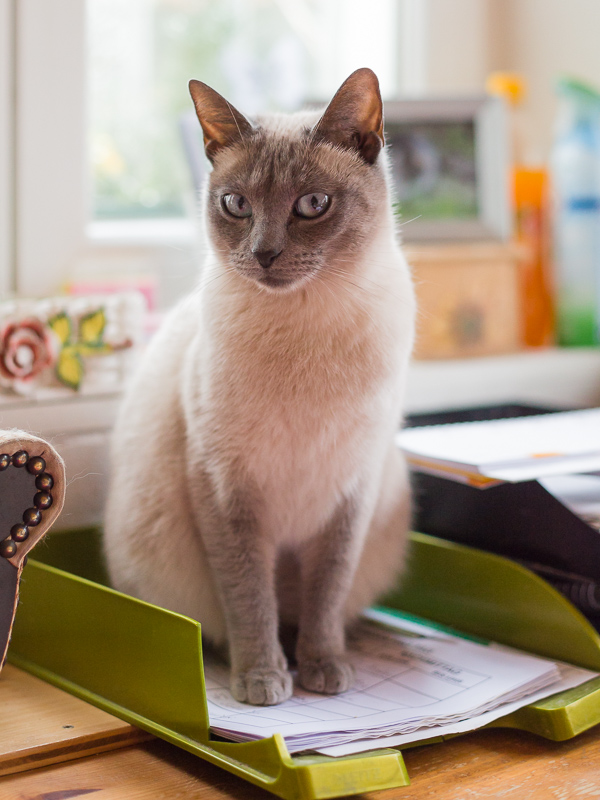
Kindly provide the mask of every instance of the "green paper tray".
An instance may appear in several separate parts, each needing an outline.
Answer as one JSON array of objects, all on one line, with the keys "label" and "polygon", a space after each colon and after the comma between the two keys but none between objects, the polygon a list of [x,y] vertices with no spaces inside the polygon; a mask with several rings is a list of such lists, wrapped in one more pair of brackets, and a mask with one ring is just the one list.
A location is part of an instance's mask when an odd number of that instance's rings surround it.
[{"label": "green paper tray", "polygon": [[[240,744],[211,740],[208,726],[199,623],[106,588],[97,535],[90,531],[55,534],[35,552],[45,563],[30,561],[22,578],[21,597],[8,658],[14,664],[281,797],[302,800],[339,797],[409,784],[401,753],[393,748],[338,759],[315,755],[290,756],[280,734],[258,742]],[[505,559],[428,536],[413,533],[410,564],[401,588],[383,601],[388,606],[533,652],[600,670],[600,637],[582,615],[561,595],[529,571]],[[600,678],[522,709],[494,724],[528,730],[554,740],[568,739],[600,721]]]}]

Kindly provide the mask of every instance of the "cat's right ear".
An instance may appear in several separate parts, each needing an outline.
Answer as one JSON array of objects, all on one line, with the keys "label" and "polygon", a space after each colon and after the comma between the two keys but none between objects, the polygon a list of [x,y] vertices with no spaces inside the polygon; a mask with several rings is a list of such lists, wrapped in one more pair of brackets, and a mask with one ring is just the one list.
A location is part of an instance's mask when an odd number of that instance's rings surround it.
[{"label": "cat's right ear", "polygon": [[212,164],[216,155],[221,149],[240,142],[253,131],[252,126],[250,122],[222,96],[206,84],[192,79],[189,83],[189,88],[203,133],[205,152]]}]

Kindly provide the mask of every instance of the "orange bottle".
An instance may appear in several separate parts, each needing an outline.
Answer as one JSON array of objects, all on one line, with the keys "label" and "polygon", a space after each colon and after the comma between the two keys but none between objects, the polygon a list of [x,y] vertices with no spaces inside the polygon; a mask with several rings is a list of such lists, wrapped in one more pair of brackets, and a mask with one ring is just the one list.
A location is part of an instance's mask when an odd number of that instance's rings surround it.
[{"label": "orange bottle", "polygon": [[522,315],[522,340],[524,345],[536,347],[552,345],[554,338],[554,306],[551,279],[548,190],[548,178],[546,170],[542,168],[533,168],[517,165],[513,171],[513,193],[515,238],[522,247],[523,252],[519,260],[519,278]]},{"label": "orange bottle", "polygon": [[551,345],[554,339],[554,308],[551,275],[548,184],[547,171],[543,168],[530,167],[523,164],[524,137],[523,122],[518,110],[525,93],[525,83],[520,73],[496,72],[490,75],[486,83],[488,93],[504,97],[512,109],[512,144],[514,163],[512,170],[512,200],[514,216],[514,236],[520,247],[519,272],[522,342],[525,346],[539,347]]}]

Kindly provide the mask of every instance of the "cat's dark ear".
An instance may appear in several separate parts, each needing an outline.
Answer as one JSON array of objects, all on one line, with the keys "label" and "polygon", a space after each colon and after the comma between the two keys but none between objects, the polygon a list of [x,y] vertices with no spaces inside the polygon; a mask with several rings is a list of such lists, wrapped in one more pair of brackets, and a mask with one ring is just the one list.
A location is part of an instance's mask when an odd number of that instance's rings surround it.
[{"label": "cat's dark ear", "polygon": [[384,143],[383,122],[383,111],[378,80],[374,72],[367,68],[361,68],[352,73],[342,85],[331,101],[314,129],[315,138],[324,139],[334,144],[357,150],[365,161],[370,164],[374,163]]},{"label": "cat's dark ear", "polygon": [[252,124],[222,96],[206,84],[196,80],[190,80],[189,88],[198,118],[203,131],[205,151],[208,158],[212,163],[217,153],[221,149],[240,142],[252,132]]}]

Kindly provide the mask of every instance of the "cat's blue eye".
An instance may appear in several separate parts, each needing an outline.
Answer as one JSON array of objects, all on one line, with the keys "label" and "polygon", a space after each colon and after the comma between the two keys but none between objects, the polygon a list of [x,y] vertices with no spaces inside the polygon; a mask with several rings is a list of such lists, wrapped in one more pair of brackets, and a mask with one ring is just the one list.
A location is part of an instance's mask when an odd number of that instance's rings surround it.
[{"label": "cat's blue eye", "polygon": [[252,207],[246,198],[238,194],[232,193],[228,193],[222,197],[222,204],[225,211],[235,217],[241,218],[250,217],[252,214]]},{"label": "cat's blue eye", "polygon": [[306,218],[314,218],[323,214],[328,208],[330,204],[330,199],[327,194],[320,192],[315,192],[303,196],[298,199],[295,204],[294,209],[297,215]]}]

